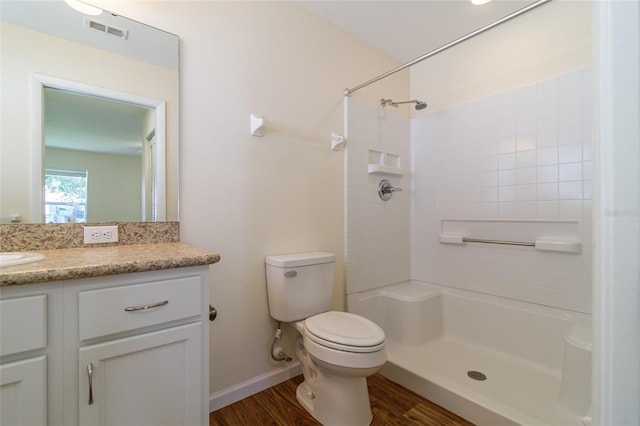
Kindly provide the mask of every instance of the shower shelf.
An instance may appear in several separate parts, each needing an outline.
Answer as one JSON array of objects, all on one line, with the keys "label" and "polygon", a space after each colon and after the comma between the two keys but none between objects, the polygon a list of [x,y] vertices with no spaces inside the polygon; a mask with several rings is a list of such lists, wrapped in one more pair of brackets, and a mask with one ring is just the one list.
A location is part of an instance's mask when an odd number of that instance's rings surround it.
[{"label": "shower shelf", "polygon": [[403,171],[401,168],[389,166],[386,166],[378,164],[368,164],[368,174],[386,174],[402,176],[403,175]]},{"label": "shower shelf", "polygon": [[376,150],[369,150],[368,174],[380,174],[401,176],[404,174],[402,169],[400,166],[400,156],[396,154],[388,153]]}]

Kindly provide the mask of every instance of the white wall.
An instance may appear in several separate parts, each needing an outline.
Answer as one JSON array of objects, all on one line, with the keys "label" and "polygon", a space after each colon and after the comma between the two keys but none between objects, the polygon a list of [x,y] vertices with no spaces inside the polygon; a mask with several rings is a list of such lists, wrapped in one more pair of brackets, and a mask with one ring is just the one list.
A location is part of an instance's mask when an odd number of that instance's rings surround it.
[{"label": "white wall", "polygon": [[594,205],[595,269],[594,308],[596,343],[594,350],[594,401],[594,425],[640,425],[640,333],[640,269],[637,264],[640,257],[640,138],[640,4],[636,2],[610,1],[598,3],[596,10],[597,24],[597,68],[598,138],[594,155],[596,179]]},{"label": "white wall", "polygon": [[[430,105],[425,114],[415,113],[412,128],[415,195],[412,223],[412,278],[465,288],[585,312],[591,312],[591,147],[593,139],[593,75],[586,67],[591,66],[593,46],[591,2],[554,1],[499,26],[412,68],[411,73],[411,97],[425,99]],[[443,219],[461,218],[516,220],[571,220],[579,224],[576,236],[583,244],[582,255],[551,254],[524,248],[501,248],[485,245],[447,246],[438,242]],[[526,233],[525,224],[516,225],[514,239]]]},{"label": "white wall", "polygon": [[[576,71],[414,119],[412,129],[415,192],[411,232],[412,248],[411,277],[415,279],[583,312],[591,312],[591,275],[592,259],[591,228],[593,88],[592,72],[588,69]],[[537,251],[533,248],[482,244],[451,245],[439,243],[439,235],[452,219],[452,230],[460,230],[462,236],[513,241],[533,241],[537,237],[559,239],[564,235],[582,241],[582,254],[572,254]]]},{"label": "white wall", "polygon": [[[348,146],[345,152],[346,160],[345,192],[346,206],[345,213],[346,293],[350,294],[409,279],[410,242],[409,235],[409,220],[412,195],[410,173],[411,165],[409,143],[409,118],[405,115],[411,106],[401,106],[399,111],[389,106],[383,108],[380,104],[374,105],[351,98],[347,100],[347,127]],[[376,192],[381,179],[388,179],[394,187],[402,188],[403,192],[394,192],[390,200],[382,201]],[[381,164],[387,167],[394,165],[398,160],[401,175],[369,174],[367,166]],[[376,88],[371,90],[379,94],[379,98],[408,99],[400,92],[385,92]],[[398,157],[395,161],[389,161],[389,154]]]},{"label": "white wall", "polygon": [[[181,241],[221,253],[222,261],[212,267],[211,302],[219,311],[218,318],[211,325],[211,392],[221,392],[247,381],[279,370],[282,365],[271,362],[268,349],[276,326],[267,313],[264,255],[322,249],[337,254],[334,306],[342,309],[344,296],[343,267],[343,152],[330,151],[330,132],[342,133],[343,124],[343,89],[369,79],[378,70],[389,69],[399,64],[370,47],[289,2],[162,2],[96,2],[121,14],[177,34],[181,39],[181,156],[180,209]],[[408,93],[408,79],[406,74],[379,84],[388,93]],[[249,135],[249,117],[251,113],[265,116],[266,124],[263,138]],[[284,349],[290,352],[292,338]]]}]

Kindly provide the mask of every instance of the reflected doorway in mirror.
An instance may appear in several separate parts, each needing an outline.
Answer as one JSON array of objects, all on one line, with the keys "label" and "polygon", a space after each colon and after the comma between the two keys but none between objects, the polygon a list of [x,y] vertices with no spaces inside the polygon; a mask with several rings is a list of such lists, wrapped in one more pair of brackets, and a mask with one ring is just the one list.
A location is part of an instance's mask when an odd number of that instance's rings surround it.
[{"label": "reflected doorway in mirror", "polygon": [[[135,221],[166,220],[165,179],[165,102],[48,76],[32,74],[32,144],[34,165],[32,183],[33,198],[32,217],[44,217],[44,168],[73,169],[89,169],[92,185],[87,192],[95,198],[87,201],[92,207],[88,212],[87,222]],[[79,119],[77,111],[69,121],[65,117],[65,112],[71,109],[76,104],[85,113],[93,112]],[[129,120],[138,128],[134,137],[125,131]],[[100,180],[98,174],[105,175]]]}]

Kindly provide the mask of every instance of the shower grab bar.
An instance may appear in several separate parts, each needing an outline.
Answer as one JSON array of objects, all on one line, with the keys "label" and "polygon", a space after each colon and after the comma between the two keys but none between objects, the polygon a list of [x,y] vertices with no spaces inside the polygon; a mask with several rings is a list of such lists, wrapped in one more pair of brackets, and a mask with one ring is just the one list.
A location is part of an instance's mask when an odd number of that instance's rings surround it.
[{"label": "shower grab bar", "polygon": [[446,244],[462,245],[465,243],[481,243],[533,247],[537,250],[569,253],[573,253],[577,254],[581,253],[581,242],[575,240],[553,239],[536,239],[535,242],[529,242],[498,240],[474,238],[466,237],[459,235],[440,234],[440,242]]},{"label": "shower grab bar", "polygon": [[520,9],[483,27],[480,28],[457,39],[431,51],[411,61],[397,67],[391,70],[353,88],[345,88],[343,92],[344,96],[349,96],[353,93],[365,87],[402,70],[418,63],[471,38],[497,26],[548,2],[552,0],[540,0],[536,2]]},{"label": "shower grab bar", "polygon": [[462,240],[464,242],[468,242],[485,243],[492,244],[511,245],[524,246],[535,247],[535,242],[524,242],[510,241],[496,240],[480,239],[463,237]]}]

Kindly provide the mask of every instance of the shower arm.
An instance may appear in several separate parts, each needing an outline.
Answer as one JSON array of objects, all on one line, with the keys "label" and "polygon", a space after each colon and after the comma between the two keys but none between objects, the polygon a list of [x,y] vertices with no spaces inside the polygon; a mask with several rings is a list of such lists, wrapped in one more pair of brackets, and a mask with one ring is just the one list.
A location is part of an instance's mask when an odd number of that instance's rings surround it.
[{"label": "shower arm", "polygon": [[397,108],[402,104],[414,103],[416,104],[415,109],[417,110],[421,110],[427,107],[427,104],[424,102],[419,100],[397,101],[393,101],[392,99],[388,99],[382,98],[380,101],[381,107],[385,107],[389,105],[395,108]]},{"label": "shower arm", "polygon": [[415,100],[410,100],[408,101],[395,101],[391,102],[391,103],[392,106],[396,106],[401,104],[414,103],[418,103],[421,101]]},{"label": "shower arm", "polygon": [[448,43],[425,54],[411,61],[397,67],[391,70],[353,88],[345,88],[343,94],[348,97],[353,93],[365,87],[402,70],[418,63],[471,38],[523,14],[551,1],[552,0],[538,0],[538,1],[514,12],[489,24]]}]

